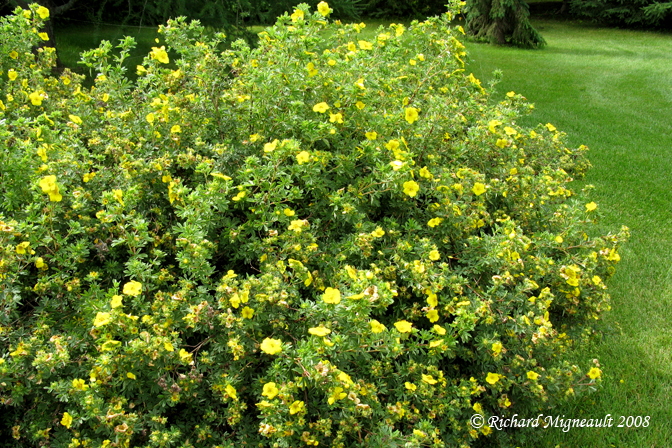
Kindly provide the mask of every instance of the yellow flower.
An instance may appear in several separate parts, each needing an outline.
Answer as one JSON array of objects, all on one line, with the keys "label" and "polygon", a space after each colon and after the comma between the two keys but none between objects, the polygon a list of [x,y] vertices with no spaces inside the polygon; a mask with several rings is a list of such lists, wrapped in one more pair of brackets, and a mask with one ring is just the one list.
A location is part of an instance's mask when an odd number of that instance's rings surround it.
[{"label": "yellow flower", "polygon": [[299,9],[295,9],[295,10],[291,16],[291,20],[294,22],[296,22],[299,20],[304,18],[304,13],[303,11]]},{"label": "yellow flower", "polygon": [[586,210],[590,212],[596,210],[597,206],[598,205],[594,202],[589,202],[591,203],[586,204]]},{"label": "yellow flower", "polygon": [[314,327],[309,329],[308,332],[313,335],[321,337],[325,336],[331,333],[331,330],[321,326],[319,327]]},{"label": "yellow flower", "polygon": [[434,309],[433,310],[429,310],[426,314],[426,316],[431,323],[437,322],[439,318],[438,311]]},{"label": "yellow flower", "polygon": [[302,229],[302,228],[305,224],[305,221],[301,220],[293,220],[295,221],[291,221],[290,225],[287,230],[291,230],[297,233],[301,233]]},{"label": "yellow flower", "polygon": [[409,382],[405,382],[405,388],[411,391],[415,391],[417,388],[418,387],[414,384]]},{"label": "yellow flower", "polygon": [[329,108],[328,104],[325,102],[321,102],[316,104],[313,106],[313,111],[316,112],[321,113],[325,113]]},{"label": "yellow flower", "polygon": [[428,375],[422,374],[422,381],[428,384],[432,385],[437,383],[438,381],[435,379],[434,379],[432,375]]},{"label": "yellow flower", "polygon": [[402,333],[407,333],[412,331],[412,323],[409,322],[405,320],[397,321],[394,325],[399,332]]},{"label": "yellow flower", "polygon": [[510,136],[518,134],[516,133],[518,132],[514,129],[510,127],[505,127],[504,130],[506,134]]},{"label": "yellow flower", "polygon": [[562,243],[564,240],[561,235],[560,237],[559,235],[555,237],[555,242],[560,243]]},{"label": "yellow flower", "polygon": [[78,390],[82,390],[83,391],[88,389],[90,387],[89,386],[85,384],[85,380],[81,379],[74,379],[72,382],[73,389],[74,388]]},{"label": "yellow flower", "polygon": [[69,118],[73,123],[82,125],[82,121],[81,118],[75,115],[70,114],[69,117]]},{"label": "yellow flower", "polygon": [[422,168],[421,168],[419,172],[420,176],[424,178],[430,179],[434,177],[433,176],[429,171],[426,166]]},{"label": "yellow flower", "polygon": [[487,382],[492,385],[493,385],[497,383],[501,377],[501,375],[496,373],[491,373],[489,372],[486,378],[486,382]]},{"label": "yellow flower", "polygon": [[123,288],[123,294],[129,295],[132,296],[137,296],[141,294],[142,290],[142,285],[140,282],[134,281],[130,281],[125,284]]},{"label": "yellow flower", "polygon": [[347,395],[347,393],[343,392],[345,390],[341,387],[335,387],[333,392],[329,398],[328,399],[328,404],[332,404],[337,400],[344,399]]},{"label": "yellow flower", "polygon": [[[170,181],[168,189],[169,194],[169,198],[171,205],[174,201],[174,200],[178,198],[178,197],[177,193],[172,189],[178,184],[174,183],[176,182]],[[168,176],[163,176],[162,179],[163,181],[163,178],[170,178],[169,174]]]},{"label": "yellow flower", "polygon": [[482,407],[480,403],[475,403],[472,408],[475,412],[480,413],[482,412]]},{"label": "yellow flower", "polygon": [[433,261],[439,260],[440,258],[440,253],[436,250],[431,250],[429,254],[429,259]]},{"label": "yellow flower", "polygon": [[389,150],[394,152],[399,148],[400,144],[398,140],[394,139],[386,143],[385,147]]},{"label": "yellow flower", "polygon": [[323,301],[326,303],[332,304],[336,304],[340,303],[341,299],[341,295],[340,290],[329,287],[327,287],[322,297]]},{"label": "yellow flower", "polygon": [[49,16],[49,9],[43,6],[39,6],[36,11],[36,12],[40,17],[43,20],[47,19]]},{"label": "yellow flower", "polygon": [[42,91],[34,91],[29,95],[32,105],[36,106],[40,106],[41,105],[44,98],[44,92]]},{"label": "yellow flower", "polygon": [[515,92],[514,91],[510,91],[506,93],[507,97],[512,98],[515,96]]},{"label": "yellow flower", "polygon": [[358,41],[358,42],[360,49],[365,50],[370,50],[373,48],[371,43],[367,41],[361,40]]},{"label": "yellow flower", "polygon": [[365,106],[365,104],[363,102],[359,101],[358,100],[356,104],[355,104],[358,109],[362,110]]},{"label": "yellow flower", "polygon": [[296,155],[296,158],[299,165],[309,162],[310,158],[310,154],[306,151],[302,151]]},{"label": "yellow flower", "polygon": [[46,264],[42,258],[43,257],[38,257],[35,263],[36,268],[41,269],[46,268]]},{"label": "yellow flower", "polygon": [[415,66],[417,63],[418,62],[414,59],[410,59],[409,62],[409,63],[411,66]]},{"label": "yellow flower", "polygon": [[263,352],[272,355],[282,352],[281,340],[269,338],[265,338],[262,342],[260,348]]},{"label": "yellow flower", "polygon": [[180,125],[174,125],[173,127],[172,125],[170,132],[173,133],[181,133],[181,129]]},{"label": "yellow flower", "polygon": [[65,412],[60,422],[61,424],[62,425],[69,429],[73,421],[72,416],[67,412]]},{"label": "yellow flower", "polygon": [[491,133],[495,133],[496,131],[496,127],[502,124],[503,123],[497,120],[491,120],[488,125],[488,128]]},{"label": "yellow flower", "polygon": [[363,90],[365,90],[364,81],[364,79],[363,78],[359,78],[355,83],[356,84],[354,85]]},{"label": "yellow flower", "polygon": [[97,327],[103,326],[109,324],[111,321],[111,317],[109,313],[105,312],[98,312],[94,320],[94,326]]},{"label": "yellow flower", "polygon": [[122,296],[118,295],[114,295],[111,300],[110,304],[112,308],[117,308],[122,306]]},{"label": "yellow flower", "polygon": [[113,189],[113,195],[116,200],[123,205],[123,199],[122,201],[123,191],[119,189],[115,189],[114,191]]},{"label": "yellow flower", "polygon": [[372,232],[372,236],[379,238],[385,235],[385,231],[380,227],[378,227]]},{"label": "yellow flower", "polygon": [[507,140],[503,139],[498,139],[496,143],[496,147],[497,146],[502,149],[507,146],[508,143]]},{"label": "yellow flower", "polygon": [[429,345],[431,349],[432,348],[435,348],[441,345],[444,342],[441,340],[433,340],[435,341],[431,341]]},{"label": "yellow flower", "polygon": [[396,160],[392,162],[389,163],[394,171],[398,171],[404,164],[404,163],[398,160]]},{"label": "yellow flower", "polygon": [[[17,346],[15,351],[9,353],[12,357],[28,355],[29,353],[25,348],[23,342],[19,342],[18,346]],[[5,358],[0,358],[1,359],[5,360],[3,359]]]},{"label": "yellow flower", "polygon": [[419,185],[414,181],[408,181],[403,184],[403,192],[409,196],[411,197],[415,197],[419,190]]},{"label": "yellow flower", "polygon": [[330,9],[328,4],[326,2],[322,1],[317,5],[317,9],[320,14],[325,17],[330,13]]},{"label": "yellow flower", "polygon": [[436,217],[438,218],[433,218],[428,221],[428,226],[431,227],[435,227],[439,225],[443,220],[443,218],[440,218]]},{"label": "yellow flower", "polygon": [[252,319],[253,315],[254,315],[254,311],[253,309],[246,306],[246,307],[243,308],[241,312],[242,317],[246,319]]},{"label": "yellow flower", "polygon": [[269,399],[273,399],[274,397],[278,395],[279,391],[275,383],[273,382],[269,382],[264,385],[262,395],[268,397]]},{"label": "yellow flower", "polygon": [[47,33],[43,32],[42,33],[38,33],[38,36],[44,41],[48,41],[49,39],[49,37]]},{"label": "yellow flower", "polygon": [[146,121],[150,123],[152,125],[155,120],[155,118],[153,113],[150,113],[146,115]]},{"label": "yellow flower", "polygon": [[164,345],[164,349],[169,352],[173,352],[174,351],[174,347],[171,342],[165,342]]},{"label": "yellow flower", "polygon": [[127,377],[130,379],[136,380],[134,379],[136,379],[136,375],[131,372],[127,372]]},{"label": "yellow flower", "polygon": [[527,378],[531,380],[536,381],[539,376],[539,374],[533,371],[528,371],[527,374]]},{"label": "yellow flower", "polygon": [[43,193],[47,193],[50,197],[50,201],[58,202],[62,200],[62,196],[60,194],[59,189],[55,182],[56,182],[56,177],[57,176],[53,175],[43,177],[40,181],[39,184],[42,189]]},{"label": "yellow flower", "polygon": [[186,363],[190,364],[192,361],[192,354],[188,352],[184,349],[180,349],[179,353],[178,353],[181,360]]},{"label": "yellow flower", "polygon": [[293,402],[290,406],[290,414],[293,415],[301,411],[304,407],[304,402],[302,401],[298,401],[298,400]]},{"label": "yellow flower", "polygon": [[27,250],[30,245],[30,242],[26,242],[23,242],[17,245],[16,249],[16,253],[19,254],[26,254],[26,248]]},{"label": "yellow flower", "polygon": [[433,328],[434,331],[440,335],[445,335],[446,333],[446,329],[438,325],[434,325]]},{"label": "yellow flower", "polygon": [[501,342],[496,342],[494,343],[493,343],[491,349],[492,347],[493,354],[495,357],[499,355],[501,352],[503,348]]},{"label": "yellow flower", "polygon": [[413,124],[418,118],[418,111],[415,107],[405,108],[405,117],[406,121],[410,124]]},{"label": "yellow flower", "polygon": [[601,370],[598,368],[597,367],[592,367],[588,373],[588,376],[592,379],[596,379],[601,377]]},{"label": "yellow flower", "polygon": [[334,122],[341,124],[343,123],[343,118],[341,113],[331,114],[330,112],[330,119],[329,121],[333,123]]},{"label": "yellow flower", "polygon": [[544,126],[551,132],[552,132],[556,131],[556,127],[549,123],[548,123]]},{"label": "yellow flower", "polygon": [[141,76],[142,75],[148,72],[147,71],[142,65],[137,65],[136,67],[136,71],[137,75]]},{"label": "yellow flower", "polygon": [[479,196],[485,192],[485,185],[481,183],[477,182],[473,185],[472,192],[477,196]]},{"label": "yellow flower", "polygon": [[373,333],[380,333],[385,330],[386,327],[382,324],[376,320],[375,319],[370,322],[371,329]]},{"label": "yellow flower", "polygon": [[237,309],[240,305],[240,298],[238,294],[236,293],[230,298],[230,302],[233,307]]},{"label": "yellow flower", "polygon": [[228,394],[230,398],[237,401],[238,399],[236,390],[232,385],[228,384],[225,388],[226,393]]},{"label": "yellow flower", "polygon": [[372,141],[377,139],[377,133],[374,131],[370,131],[372,132],[366,132],[365,135],[367,139]]},{"label": "yellow flower", "polygon": [[336,65],[336,61],[333,59],[329,59],[327,63],[328,63],[328,65],[332,66]]},{"label": "yellow flower", "polygon": [[164,64],[168,64],[169,62],[169,58],[164,46],[159,47],[161,48],[153,47],[152,46],[152,51],[149,56],[153,59],[155,59]]},{"label": "yellow flower", "polygon": [[269,143],[266,143],[264,146],[264,152],[273,152],[278,146],[278,140],[276,137],[276,139]]},{"label": "yellow flower", "polygon": [[119,341],[113,340],[107,340],[100,348],[104,351],[112,351],[123,344]]},{"label": "yellow flower", "polygon": [[18,74],[17,73],[14,69],[10,69],[7,74],[9,79],[12,81],[13,81],[17,78]]},{"label": "yellow flower", "polygon": [[312,77],[318,74],[318,70],[315,67],[313,62],[309,62],[306,67],[308,71],[309,77]]}]

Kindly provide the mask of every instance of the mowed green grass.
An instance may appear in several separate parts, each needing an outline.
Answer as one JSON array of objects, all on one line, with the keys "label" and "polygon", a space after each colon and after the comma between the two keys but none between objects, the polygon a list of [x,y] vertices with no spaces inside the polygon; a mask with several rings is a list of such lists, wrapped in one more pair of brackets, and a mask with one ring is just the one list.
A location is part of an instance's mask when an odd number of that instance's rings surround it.
[{"label": "mowed green grass", "polygon": [[[623,224],[631,228],[631,238],[621,251],[622,260],[609,284],[614,306],[599,325],[602,335],[601,341],[574,354],[583,369],[587,368],[585,359],[598,358],[603,370],[603,389],[587,398],[577,400],[553,411],[553,415],[569,418],[601,418],[610,413],[614,418],[614,427],[602,429],[578,428],[565,432],[560,429],[538,429],[533,447],[668,447],[672,437],[672,260],[672,35],[598,28],[558,21],[533,21],[549,44],[542,50],[525,50],[465,42],[470,55],[467,70],[487,83],[494,69],[503,70],[504,79],[496,88],[492,100],[500,100],[510,90],[524,95],[536,105],[534,113],[521,119],[519,124],[532,126],[549,122],[568,134],[568,145],[588,145],[593,166],[586,179],[576,182],[575,191],[588,184],[594,185],[589,198],[599,204],[601,232],[617,231]],[[115,44],[124,34],[135,36],[140,45],[127,66],[135,67],[155,44],[156,30],[111,27],[92,32],[91,28],[63,30],[57,37],[59,53],[66,66],[75,66],[79,52],[97,46],[102,38]],[[618,428],[619,416],[650,416],[650,422],[647,428]],[[367,22],[367,32],[371,38],[380,22]]]},{"label": "mowed green grass", "polygon": [[552,412],[572,418],[601,418],[608,414],[615,416],[651,416],[648,428],[617,428],[620,419],[615,419],[614,427],[602,429],[579,428],[564,432],[560,429],[537,430],[540,438],[533,446],[588,447],[669,447],[672,440],[672,35],[601,28],[556,21],[534,21],[534,25],[549,43],[543,50],[526,50],[466,42],[470,57],[466,70],[484,81],[491,79],[492,70],[501,69],[505,75],[493,98],[500,101],[509,90],[519,93],[535,104],[535,112],[519,120],[523,126],[549,122],[568,134],[568,143],[574,146],[585,144],[590,148],[589,157],[594,167],[584,180],[576,182],[575,190],[586,184],[595,185],[589,197],[599,204],[601,231],[617,231],[623,224],[630,228],[631,238],[620,251],[622,258],[615,275],[608,283],[612,298],[612,310],[599,325],[602,335],[601,341],[577,353],[577,358],[598,357],[603,370],[603,389],[586,399],[577,400]]}]

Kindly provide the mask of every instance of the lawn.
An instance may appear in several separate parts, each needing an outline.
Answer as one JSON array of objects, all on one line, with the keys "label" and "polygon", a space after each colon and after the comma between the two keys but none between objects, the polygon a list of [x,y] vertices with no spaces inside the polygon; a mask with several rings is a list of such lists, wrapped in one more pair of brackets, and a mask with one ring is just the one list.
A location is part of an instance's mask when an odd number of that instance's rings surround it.
[{"label": "lawn", "polygon": [[[542,50],[526,50],[467,43],[470,59],[466,69],[487,83],[495,69],[503,70],[504,79],[496,88],[493,100],[500,100],[510,90],[524,95],[536,105],[534,113],[522,119],[521,124],[551,123],[567,133],[570,145],[586,144],[590,149],[590,158],[594,167],[585,179],[577,182],[575,191],[588,184],[595,185],[590,195],[599,205],[602,230],[616,232],[623,224],[631,228],[631,238],[621,251],[622,261],[609,285],[612,295],[612,309],[599,326],[601,333],[600,341],[577,352],[577,359],[598,358],[603,370],[603,389],[586,399],[578,400],[553,411],[553,415],[569,418],[602,418],[608,414],[614,416],[614,427],[601,429],[577,428],[564,433],[561,429],[538,430],[539,439],[534,446],[580,447],[665,447],[672,438],[672,308],[672,101],[672,35],[601,28],[567,22],[545,20],[533,22],[549,44]],[[102,37],[115,43],[125,34],[134,35],[143,44],[129,65],[133,68],[154,43],[155,30],[100,28],[95,34],[89,29],[63,30],[57,35],[61,59],[67,65],[73,65],[79,52],[96,45]],[[645,428],[616,427],[621,421],[620,416],[650,416],[650,425]],[[369,24],[368,33],[378,25]]]},{"label": "lawn", "polygon": [[562,429],[538,430],[543,437],[537,446],[580,447],[665,447],[672,438],[672,290],[672,92],[672,35],[610,29],[557,21],[535,21],[534,25],[549,43],[544,50],[525,50],[467,43],[470,59],[467,69],[484,81],[491,79],[492,70],[501,69],[505,77],[497,87],[493,100],[499,100],[510,90],[522,94],[535,104],[535,112],[520,121],[526,125],[550,122],[567,133],[569,144],[590,147],[589,157],[594,167],[576,187],[591,184],[596,188],[589,194],[599,205],[602,229],[615,231],[623,224],[631,229],[631,238],[621,251],[622,260],[610,283],[612,308],[601,324],[601,342],[585,349],[583,354],[598,358],[604,371],[603,388],[599,393],[556,410],[554,414],[574,418],[601,418],[608,414],[615,416],[651,416],[648,428],[617,428],[620,419],[615,419],[614,427],[602,429],[577,428],[563,434]]}]

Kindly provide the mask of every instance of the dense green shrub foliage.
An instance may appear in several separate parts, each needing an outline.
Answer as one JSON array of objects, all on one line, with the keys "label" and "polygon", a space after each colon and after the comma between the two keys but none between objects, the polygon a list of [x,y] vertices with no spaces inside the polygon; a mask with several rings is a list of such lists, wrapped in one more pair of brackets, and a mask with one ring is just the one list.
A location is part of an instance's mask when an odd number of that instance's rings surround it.
[{"label": "dense green shrub foliage", "polygon": [[546,43],[542,36],[531,26],[529,19],[529,5],[523,0],[467,0],[465,9],[466,29],[468,34],[476,38],[498,44],[510,44],[522,47],[534,48],[543,47]]},{"label": "dense green shrub foliage", "polygon": [[362,13],[365,17],[378,18],[391,18],[408,20],[413,19],[423,19],[427,17],[444,13],[446,10],[446,1],[442,0],[368,0],[363,6]]},{"label": "dense green shrub foliage", "polygon": [[69,72],[51,78],[52,50],[33,51],[48,12],[35,6],[2,19],[0,51],[0,250],[0,444],[7,446],[100,447],[233,446],[470,446],[495,435],[490,427],[472,428],[469,417],[535,413],[570,395],[585,393],[601,379],[598,363],[569,364],[562,356],[609,305],[604,281],[612,275],[626,230],[614,235],[595,236],[597,204],[572,191],[569,182],[589,168],[585,147],[567,148],[563,134],[549,123],[531,130],[516,125],[517,118],[532,107],[514,91],[493,106],[479,80],[464,71],[460,28],[449,27],[450,16],[380,30],[371,42],[360,37],[361,26],[328,22],[329,7],[323,2],[314,13],[304,4],[260,35],[260,45],[253,51],[240,41],[222,54],[198,24],[175,20],[160,28],[160,41],[139,67],[138,85],[130,83],[120,67],[133,39],[122,40],[116,54],[108,41],[82,56],[95,75],[94,88],[82,88],[82,78]]},{"label": "dense green shrub foliage", "polygon": [[619,25],[643,27],[672,28],[672,2],[649,0],[570,0],[570,12],[575,15],[611,25]]}]

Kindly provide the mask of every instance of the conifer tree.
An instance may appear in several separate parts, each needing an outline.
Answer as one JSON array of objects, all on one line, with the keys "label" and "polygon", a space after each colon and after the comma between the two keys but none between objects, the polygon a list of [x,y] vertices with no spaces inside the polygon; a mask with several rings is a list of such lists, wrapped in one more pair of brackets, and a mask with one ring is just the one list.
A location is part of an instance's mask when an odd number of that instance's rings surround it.
[{"label": "conifer tree", "polygon": [[542,36],[533,28],[529,21],[529,6],[522,0],[467,0],[467,4],[465,9],[466,27],[467,34],[483,40],[502,45],[507,43],[522,47],[533,48],[543,47],[546,43]]}]

